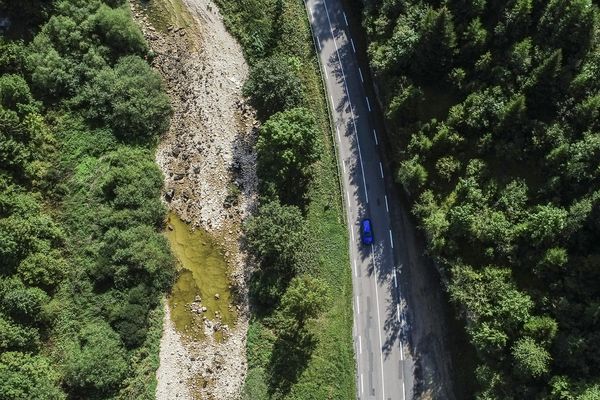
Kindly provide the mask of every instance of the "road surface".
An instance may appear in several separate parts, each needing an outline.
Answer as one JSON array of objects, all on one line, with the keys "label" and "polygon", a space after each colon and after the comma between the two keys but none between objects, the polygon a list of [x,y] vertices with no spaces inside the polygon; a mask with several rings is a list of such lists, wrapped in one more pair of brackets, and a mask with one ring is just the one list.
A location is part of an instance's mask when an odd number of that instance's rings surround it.
[{"label": "road surface", "polygon": [[[331,108],[335,139],[342,177],[343,193],[350,234],[350,254],[353,282],[354,337],[357,366],[357,399],[398,400],[426,397],[447,399],[452,397],[448,388],[447,367],[443,357],[442,339],[435,337],[442,327],[410,315],[421,311],[412,309],[411,304],[424,302],[404,295],[405,291],[413,290],[405,278],[410,272],[403,274],[404,265],[415,268],[422,266],[417,252],[414,238],[414,228],[401,226],[397,235],[393,221],[406,219],[394,217],[394,207],[400,204],[386,188],[388,170],[380,157],[380,139],[376,127],[375,99],[370,97],[365,87],[365,72],[357,62],[356,45],[351,37],[347,17],[343,10],[341,0],[304,0],[307,10]],[[371,218],[375,240],[373,245],[365,246],[360,241],[360,221],[365,218]],[[428,282],[416,282],[424,292]],[[424,307],[420,309],[434,309],[431,305]]]}]

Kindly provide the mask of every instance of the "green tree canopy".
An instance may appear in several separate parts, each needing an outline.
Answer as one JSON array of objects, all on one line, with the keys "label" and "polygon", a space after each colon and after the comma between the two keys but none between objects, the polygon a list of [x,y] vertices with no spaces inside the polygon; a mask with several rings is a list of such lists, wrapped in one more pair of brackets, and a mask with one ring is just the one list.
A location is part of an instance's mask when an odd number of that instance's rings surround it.
[{"label": "green tree canopy", "polygon": [[169,288],[174,278],[174,266],[166,238],[147,225],[140,225],[125,230],[112,228],[106,232],[100,252],[102,257],[92,272],[95,278],[102,281],[111,280],[118,289],[130,288],[141,282],[161,292]]},{"label": "green tree canopy", "polygon": [[319,159],[320,151],[318,137],[319,132],[313,115],[305,108],[294,108],[274,115],[261,127],[256,145],[258,170],[265,186],[265,193],[273,192],[279,195],[282,200],[291,203],[297,202],[299,197],[303,198],[306,182],[310,176],[312,164]]},{"label": "green tree canopy", "polygon": [[49,400],[57,400],[66,399],[65,394],[60,390],[59,383],[60,376],[57,370],[53,367],[48,359],[42,356],[33,356],[27,353],[13,352],[4,352],[0,354],[0,400],[28,400],[32,399]]},{"label": "green tree canopy", "polygon": [[82,327],[77,336],[64,350],[64,375],[65,383],[76,393],[88,396],[99,394],[107,395],[114,392],[120,385],[128,369],[126,354],[116,333],[105,322],[93,322]]},{"label": "green tree canopy", "polygon": [[264,120],[275,113],[283,111],[287,109],[300,106],[303,99],[303,92],[302,83],[293,67],[292,62],[281,56],[273,56],[258,62],[251,70],[250,76],[244,86],[243,91],[245,96],[250,97],[251,103],[256,109],[259,117]]},{"label": "green tree canopy", "polygon": [[170,100],[164,92],[160,76],[148,66],[147,62],[136,56],[128,56],[120,59],[114,68],[104,68],[86,85],[78,96],[74,99],[74,103],[82,109],[84,115],[92,122],[105,124],[111,128],[117,136],[125,140],[134,141],[145,141],[153,139],[166,131],[171,113]]},{"label": "green tree canopy", "polygon": [[68,271],[68,265],[59,251],[55,249],[51,249],[47,253],[39,252],[31,253],[19,263],[17,270],[18,274],[23,282],[33,286],[38,286],[50,290],[56,288]]},{"label": "green tree canopy", "polygon": [[537,378],[549,371],[551,357],[549,353],[533,339],[528,337],[525,337],[517,341],[513,347],[512,352],[515,362],[515,367],[519,373],[525,378]]},{"label": "green tree canopy", "polygon": [[38,350],[41,343],[41,340],[39,332],[37,328],[22,325],[15,322],[9,317],[0,312],[0,352],[13,351],[34,351]]},{"label": "green tree canopy", "polygon": [[276,201],[271,201],[260,206],[256,214],[247,221],[244,227],[249,250],[262,261],[261,266],[266,269],[271,269],[283,275],[289,276],[293,274],[297,252],[302,246],[304,222],[300,210],[294,206],[282,205]]},{"label": "green tree canopy", "polygon": [[42,290],[36,287],[27,287],[17,278],[0,280],[0,310],[1,310],[16,320],[25,323],[31,323],[43,320],[42,307],[48,302],[49,298],[47,294]]},{"label": "green tree canopy", "polygon": [[327,308],[328,300],[328,293],[326,283],[319,279],[304,275],[300,275],[292,279],[288,287],[281,300],[281,309],[283,314],[289,318],[295,319],[302,328],[307,320],[316,318]]},{"label": "green tree canopy", "polygon": [[129,10],[123,7],[119,8],[113,8],[103,5],[98,10],[91,18],[91,22],[94,32],[98,34],[102,41],[112,52],[115,59],[121,56],[134,54],[142,56],[146,53],[148,49],[142,33],[131,17]]},{"label": "green tree canopy", "polygon": [[10,74],[8,75],[4,75],[0,77],[0,105],[8,109],[19,111],[19,106],[23,107],[34,103],[34,100],[28,85],[26,81],[19,75]]}]

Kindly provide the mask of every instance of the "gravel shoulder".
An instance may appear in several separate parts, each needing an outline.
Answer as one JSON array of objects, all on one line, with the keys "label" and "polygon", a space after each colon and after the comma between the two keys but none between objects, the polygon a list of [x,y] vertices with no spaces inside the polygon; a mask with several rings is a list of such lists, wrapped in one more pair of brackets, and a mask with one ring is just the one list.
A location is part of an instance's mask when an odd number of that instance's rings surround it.
[{"label": "gravel shoulder", "polygon": [[160,353],[160,366],[157,372],[157,399],[240,399],[246,373],[246,333],[248,325],[248,306],[246,280],[249,267],[246,255],[240,250],[241,222],[255,208],[257,182],[255,168],[256,157],[253,151],[257,126],[252,109],[246,105],[240,91],[249,71],[240,46],[224,27],[221,16],[215,4],[208,0],[183,0],[196,25],[184,27],[170,26],[166,32],[160,32],[152,26],[147,16],[136,3],[131,2],[132,11],[155,55],[152,65],[163,77],[174,111],[170,129],[161,140],[156,155],[156,161],[165,175],[165,199],[167,207],[193,226],[205,229],[219,241],[229,264],[232,286],[238,312],[238,321],[225,335],[225,340],[219,344],[212,335],[198,342],[182,336],[176,331],[170,317],[169,307],[165,305],[165,316]]}]

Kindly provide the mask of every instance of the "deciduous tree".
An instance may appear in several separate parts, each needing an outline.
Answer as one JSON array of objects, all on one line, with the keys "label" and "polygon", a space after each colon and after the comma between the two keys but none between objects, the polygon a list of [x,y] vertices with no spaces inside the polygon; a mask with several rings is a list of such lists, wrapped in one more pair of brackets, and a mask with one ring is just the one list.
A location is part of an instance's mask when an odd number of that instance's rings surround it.
[{"label": "deciduous tree", "polygon": [[251,103],[256,109],[258,114],[261,119],[265,120],[272,115],[279,112],[302,105],[303,97],[303,90],[302,83],[298,76],[297,72],[290,61],[283,57],[279,56],[273,56],[258,62],[252,68],[248,79],[244,86],[243,91],[244,95],[250,97]]}]

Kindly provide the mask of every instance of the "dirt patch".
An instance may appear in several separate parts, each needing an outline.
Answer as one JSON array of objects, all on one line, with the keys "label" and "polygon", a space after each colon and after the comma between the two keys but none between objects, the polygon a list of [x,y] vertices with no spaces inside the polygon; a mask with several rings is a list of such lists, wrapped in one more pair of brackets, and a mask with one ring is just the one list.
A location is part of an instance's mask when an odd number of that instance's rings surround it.
[{"label": "dirt patch", "polygon": [[[155,158],[165,176],[165,199],[169,208],[192,226],[205,228],[222,245],[223,253],[231,268],[231,280],[238,316],[235,328],[228,331],[222,342],[217,341],[215,335],[196,341],[184,338],[176,330],[170,318],[170,309],[166,306],[159,365],[156,399],[236,399],[240,397],[247,369],[245,356],[248,313],[246,278],[248,269],[247,258],[240,249],[241,223],[255,206],[257,181],[255,169],[256,157],[253,151],[256,135],[256,123],[253,110],[245,102],[241,95],[241,89],[248,72],[240,46],[225,29],[220,12],[211,0],[169,0],[168,4],[178,3],[188,8],[177,7],[180,13],[189,13],[196,26],[182,26],[176,22],[187,17],[179,15],[164,27],[153,27],[148,16],[137,2],[130,2],[132,11],[155,55],[152,64],[162,75],[172,102],[174,113],[169,130],[161,140]],[[170,21],[167,15],[160,21]]]}]

